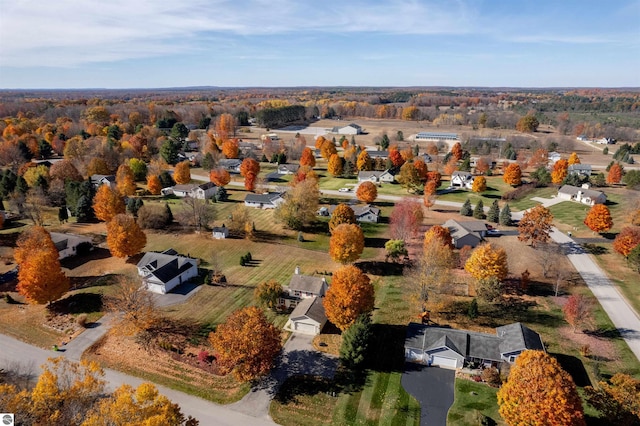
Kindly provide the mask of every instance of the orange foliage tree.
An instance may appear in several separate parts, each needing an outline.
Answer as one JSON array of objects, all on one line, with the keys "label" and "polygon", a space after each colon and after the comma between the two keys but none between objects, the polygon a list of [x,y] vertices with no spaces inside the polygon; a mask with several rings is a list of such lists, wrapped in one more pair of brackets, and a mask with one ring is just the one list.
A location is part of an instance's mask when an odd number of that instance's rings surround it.
[{"label": "orange foliage tree", "polygon": [[612,228],[613,222],[609,209],[603,204],[594,204],[590,209],[583,223],[588,226],[593,232],[601,232],[606,231]]},{"label": "orange foliage tree", "polygon": [[452,157],[445,165],[443,169],[444,173],[448,175],[452,175],[457,169],[458,171],[458,162]]},{"label": "orange foliage tree", "polygon": [[534,169],[538,169],[540,167],[546,166],[548,162],[548,151],[543,148],[538,148],[533,154],[529,161],[529,166]]},{"label": "orange foliage tree", "polygon": [[58,299],[69,290],[70,285],[69,280],[61,269],[57,250],[48,232],[40,226],[34,226],[23,232],[18,239],[14,255],[15,260],[18,265],[18,280],[17,291],[26,298],[29,303],[43,304],[52,302]]},{"label": "orange foliage tree", "polygon": [[361,201],[367,203],[372,203],[377,197],[377,187],[373,182],[367,181],[360,184],[357,189],[356,193],[356,197]]},{"label": "orange foliage tree", "polygon": [[373,287],[368,276],[355,266],[349,265],[341,268],[334,272],[331,284],[323,301],[327,319],[341,330],[344,331],[355,322],[359,315],[371,312],[374,307],[374,300],[375,296]]},{"label": "orange foliage tree", "polygon": [[429,172],[427,164],[422,160],[420,159],[416,159],[413,163],[418,175],[421,182],[426,182],[428,177],[428,172]]},{"label": "orange foliage tree", "polygon": [[427,181],[430,182],[432,181],[436,183],[435,184],[436,190],[441,184],[441,175],[439,172],[435,171],[431,171],[427,173]]},{"label": "orange foliage tree", "polygon": [[424,206],[428,209],[434,205],[437,191],[436,182],[432,180],[428,180],[426,184],[424,190],[423,202]]},{"label": "orange foliage tree", "polygon": [[479,174],[484,174],[490,169],[490,165],[488,161],[483,157],[482,157],[477,160],[475,168],[475,172]]},{"label": "orange foliage tree", "polygon": [[209,339],[214,349],[217,362],[225,371],[231,371],[236,379],[243,382],[255,379],[268,373],[272,368],[275,358],[282,349],[280,331],[268,321],[263,311],[259,308],[251,306],[233,312],[222,324],[218,325],[217,330],[209,335]]},{"label": "orange foliage tree", "polygon": [[399,167],[403,165],[405,161],[397,147],[398,146],[394,146],[389,149],[389,157],[394,167]]},{"label": "orange foliage tree", "polygon": [[606,182],[606,183],[611,184],[619,184],[622,178],[622,167],[617,163],[616,163],[611,166],[607,175]]},{"label": "orange foliage tree", "polygon": [[102,221],[109,222],[115,216],[125,212],[125,205],[123,199],[119,193],[109,187],[109,185],[100,185],[93,200],[93,207],[96,218]]},{"label": "orange foliage tree", "polygon": [[341,224],[334,228],[330,239],[329,250],[329,254],[334,261],[344,264],[353,262],[359,258],[364,248],[364,235],[362,229],[356,224],[346,224]]},{"label": "orange foliage tree", "polygon": [[538,205],[533,208],[525,212],[519,223],[518,228],[519,233],[518,238],[520,241],[527,242],[531,241],[532,246],[535,247],[537,243],[543,243],[548,241],[552,225],[553,216],[549,209],[541,205]]},{"label": "orange foliage tree", "polygon": [[626,258],[633,249],[640,244],[640,228],[634,226],[628,227],[623,228],[613,241],[613,249],[617,252],[622,255]]},{"label": "orange foliage tree", "polygon": [[357,169],[361,171],[370,171],[372,168],[372,161],[367,151],[365,150],[364,150],[358,155],[356,165],[357,165]]},{"label": "orange foliage tree", "polygon": [[55,163],[50,167],[49,174],[52,180],[58,179],[64,182],[69,181],[75,181],[79,182],[83,180],[82,176],[77,169],[70,160],[65,159]]},{"label": "orange foliage tree", "polygon": [[584,415],[580,397],[571,376],[563,370],[556,359],[543,351],[533,351],[527,350],[520,354],[511,370],[507,381],[500,389],[497,394],[500,414],[508,425],[523,425],[527,424],[579,426],[585,426]]},{"label": "orange foliage tree", "polygon": [[569,297],[563,308],[565,319],[572,327],[575,333],[579,327],[589,324],[592,318],[592,314],[593,308],[590,300],[583,296],[578,294],[574,294]]},{"label": "orange foliage tree", "polygon": [[256,160],[249,158],[245,158],[241,164],[240,169],[240,173],[245,179],[244,186],[248,191],[252,191],[255,189],[255,185],[258,174],[260,171],[260,164]]},{"label": "orange foliage tree", "polygon": [[133,172],[129,166],[130,165],[123,164],[118,167],[116,175],[116,185],[119,193],[124,196],[130,196],[135,194],[136,189],[135,178]]},{"label": "orange foliage tree", "polygon": [[474,250],[464,266],[465,270],[473,276],[477,281],[495,278],[501,281],[505,279],[508,273],[507,255],[504,248],[495,246],[490,243],[486,243],[479,246]]},{"label": "orange foliage tree", "polygon": [[209,176],[211,182],[220,187],[224,187],[230,182],[231,178],[230,173],[226,169],[222,168],[212,169]]},{"label": "orange foliage tree", "polygon": [[133,217],[125,214],[117,214],[112,220],[107,223],[107,245],[112,255],[116,257],[125,258],[137,254],[143,249],[146,244],[146,236]]},{"label": "orange foliage tree", "polygon": [[452,240],[449,229],[443,227],[439,225],[433,225],[429,230],[425,232],[424,239],[424,246],[428,245],[432,241],[438,241],[442,245],[446,246],[453,250],[454,246]]},{"label": "orange foliage tree", "polygon": [[461,160],[463,155],[463,151],[460,142],[457,142],[452,146],[451,151],[451,157],[457,161]]},{"label": "orange foliage tree", "polygon": [[343,224],[356,224],[356,220],[354,212],[351,207],[344,203],[340,203],[334,210],[332,214],[331,218],[329,222],[329,229],[332,234],[334,230],[337,226]]},{"label": "orange foliage tree", "polygon": [[330,157],[328,162],[327,171],[333,175],[334,176],[338,176],[342,175],[343,171],[342,159],[339,157],[337,153],[333,153]]},{"label": "orange foliage tree", "polygon": [[626,374],[620,373],[616,373],[609,382],[601,381],[597,389],[590,386],[585,387],[585,392],[588,403],[598,410],[610,424],[621,425],[637,425],[640,419],[640,380]]},{"label": "orange foliage tree", "polygon": [[313,152],[310,148],[306,147],[305,147],[301,155],[300,161],[300,165],[303,166],[307,166],[313,168],[316,164],[316,160]]},{"label": "orange foliage tree", "polygon": [[476,176],[474,179],[472,187],[472,191],[478,193],[484,192],[487,188],[486,182],[486,178],[483,176]]},{"label": "orange foliage tree", "polygon": [[177,184],[188,184],[191,180],[190,169],[190,165],[189,161],[184,161],[179,163],[175,166],[173,178]]},{"label": "orange foliage tree", "polygon": [[552,172],[551,173],[551,179],[554,184],[558,184],[562,183],[567,176],[568,172],[568,161],[564,159],[560,159],[554,163]]},{"label": "orange foliage tree", "polygon": [[224,112],[216,121],[215,126],[215,130],[218,138],[225,140],[229,138],[230,136],[234,136],[236,131],[236,119],[230,114]]},{"label": "orange foliage tree", "polygon": [[337,151],[334,143],[330,140],[328,140],[324,139],[320,148],[321,156],[327,160],[329,160],[330,159],[332,155],[337,154]]},{"label": "orange foliage tree", "polygon": [[239,152],[239,141],[236,139],[228,139],[223,142],[221,149],[224,156],[228,159],[234,159],[238,158]]},{"label": "orange foliage tree", "polygon": [[158,176],[156,175],[150,175],[148,176],[147,177],[147,187],[149,192],[153,195],[158,195],[160,194],[162,189],[162,185]]},{"label": "orange foliage tree", "polygon": [[90,161],[87,167],[87,175],[92,176],[93,174],[97,174],[108,175],[112,173],[112,171],[104,160],[101,158],[93,157]]},{"label": "orange foliage tree", "polygon": [[572,152],[568,160],[568,165],[579,164],[581,163],[580,159],[576,152]]},{"label": "orange foliage tree", "polygon": [[521,184],[521,176],[522,174],[520,166],[516,163],[510,163],[507,167],[504,173],[503,178],[504,182],[508,184],[513,186],[517,186]]}]

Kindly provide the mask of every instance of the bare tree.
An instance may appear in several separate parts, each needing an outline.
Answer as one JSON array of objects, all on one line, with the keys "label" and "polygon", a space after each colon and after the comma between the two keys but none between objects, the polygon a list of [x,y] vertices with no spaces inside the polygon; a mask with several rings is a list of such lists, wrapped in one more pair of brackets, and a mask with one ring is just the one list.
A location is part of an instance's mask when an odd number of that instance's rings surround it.
[{"label": "bare tree", "polygon": [[554,270],[558,269],[558,258],[562,255],[560,247],[555,242],[539,243],[536,249],[536,261],[541,267],[544,278],[549,278]]},{"label": "bare tree", "polygon": [[213,207],[204,200],[187,196],[183,199],[184,209],[178,213],[178,221],[184,225],[194,226],[196,228],[196,232],[200,232],[202,227],[208,225],[215,217]]},{"label": "bare tree", "polygon": [[24,205],[26,216],[33,221],[34,225],[39,226],[44,226],[44,209],[48,204],[48,199],[42,188],[36,187],[29,190],[26,197]]},{"label": "bare tree", "polygon": [[137,280],[125,277],[121,277],[115,285],[116,291],[106,299],[106,307],[111,311],[119,314],[119,321],[116,325],[116,330],[124,335],[135,335],[151,328],[154,324],[158,322],[160,316],[155,304],[152,294],[141,286]]}]

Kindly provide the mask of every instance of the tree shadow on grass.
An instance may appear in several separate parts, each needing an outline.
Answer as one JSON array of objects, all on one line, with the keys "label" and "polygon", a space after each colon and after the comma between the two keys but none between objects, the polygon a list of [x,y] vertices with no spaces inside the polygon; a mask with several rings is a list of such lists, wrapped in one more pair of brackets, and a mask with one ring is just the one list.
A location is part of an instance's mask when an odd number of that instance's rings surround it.
[{"label": "tree shadow on grass", "polygon": [[365,247],[380,248],[385,248],[385,243],[389,240],[385,238],[371,237],[365,237]]},{"label": "tree shadow on grass", "polygon": [[112,256],[109,250],[104,248],[97,247],[85,254],[81,254],[61,260],[61,266],[68,269],[72,270],[81,266],[91,261],[109,258]]},{"label": "tree shadow on grass", "polygon": [[357,267],[363,271],[364,273],[381,276],[398,276],[403,275],[404,265],[399,263],[394,263],[379,261],[359,261],[353,265]]},{"label": "tree shadow on grass", "polygon": [[77,293],[54,302],[47,307],[50,312],[58,314],[74,314],[98,312],[102,311],[103,305],[102,295],[93,293]]},{"label": "tree shadow on grass", "polygon": [[576,386],[580,387],[591,386],[592,384],[588,374],[581,360],[574,356],[557,353],[551,353],[549,354],[556,358],[564,370],[571,375]]}]

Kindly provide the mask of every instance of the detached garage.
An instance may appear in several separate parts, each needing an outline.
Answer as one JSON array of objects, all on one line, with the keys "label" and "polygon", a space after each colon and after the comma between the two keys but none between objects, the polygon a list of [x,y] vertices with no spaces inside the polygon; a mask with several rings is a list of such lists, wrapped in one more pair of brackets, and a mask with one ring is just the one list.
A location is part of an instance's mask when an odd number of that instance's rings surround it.
[{"label": "detached garage", "polygon": [[297,333],[312,335],[316,335],[320,333],[327,321],[326,315],[322,303],[322,299],[317,297],[313,297],[304,299],[297,305],[291,314],[285,326],[285,329]]}]

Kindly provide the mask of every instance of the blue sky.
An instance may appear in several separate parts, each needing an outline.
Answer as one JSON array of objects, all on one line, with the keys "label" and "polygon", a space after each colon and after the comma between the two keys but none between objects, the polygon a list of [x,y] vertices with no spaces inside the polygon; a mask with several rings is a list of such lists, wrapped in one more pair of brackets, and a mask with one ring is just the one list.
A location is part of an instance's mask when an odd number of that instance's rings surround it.
[{"label": "blue sky", "polygon": [[447,86],[534,87],[640,87],[640,0],[405,0],[325,0],[319,1],[297,0],[0,0],[0,88],[145,88],[199,86]]}]

